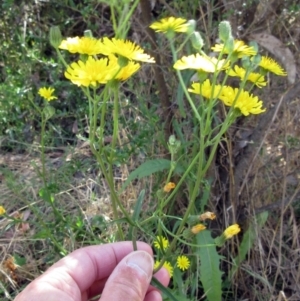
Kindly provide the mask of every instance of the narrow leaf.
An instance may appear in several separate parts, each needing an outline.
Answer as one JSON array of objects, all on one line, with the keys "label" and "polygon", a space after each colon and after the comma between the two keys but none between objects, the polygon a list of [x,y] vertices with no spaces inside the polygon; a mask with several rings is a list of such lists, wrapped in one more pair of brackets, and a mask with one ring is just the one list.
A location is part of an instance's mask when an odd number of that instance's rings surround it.
[{"label": "narrow leaf", "polygon": [[[124,189],[128,186],[130,182],[137,178],[138,179],[140,179],[151,175],[157,172],[165,170],[169,170],[171,166],[171,161],[166,159],[154,159],[145,162],[132,172],[130,174],[127,179],[124,183],[122,187],[120,192],[124,191]],[[177,167],[175,170],[176,172],[180,172],[180,171]]]},{"label": "narrow leaf", "polygon": [[200,258],[200,280],[202,284],[206,296],[209,301],[221,301],[222,297],[222,273],[220,270],[220,264],[221,256],[217,252],[214,240],[211,236],[210,231],[204,230],[197,234],[196,237],[197,244],[202,246],[197,248],[196,252]]}]

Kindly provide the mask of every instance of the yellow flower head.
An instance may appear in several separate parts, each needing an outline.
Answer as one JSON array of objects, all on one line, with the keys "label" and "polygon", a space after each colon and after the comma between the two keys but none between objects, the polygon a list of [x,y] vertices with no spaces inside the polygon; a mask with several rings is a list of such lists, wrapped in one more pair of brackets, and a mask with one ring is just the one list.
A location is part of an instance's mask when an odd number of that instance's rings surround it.
[{"label": "yellow flower head", "polygon": [[103,58],[98,60],[93,58],[94,57],[89,56],[86,62],[80,60],[69,65],[65,73],[65,77],[69,79],[75,85],[87,87],[91,85],[95,87],[98,83],[103,84],[107,83],[116,73],[119,67],[116,63],[109,64],[108,58]]},{"label": "yellow flower head", "polygon": [[177,267],[183,271],[188,269],[190,265],[190,261],[189,260],[186,256],[182,255],[183,256],[178,256],[177,259]]},{"label": "yellow flower head", "polygon": [[[234,102],[234,108],[235,108],[239,109],[244,116],[248,116],[250,114],[258,114],[262,113],[266,111],[266,109],[262,109],[263,103],[257,96],[254,96],[247,91],[243,90],[240,93],[238,88],[233,88],[229,86],[224,86],[219,97],[224,103],[224,104],[228,106],[232,106]],[[238,94],[238,98],[236,100],[236,98]]]},{"label": "yellow flower head", "polygon": [[[116,73],[113,78],[121,81],[125,81],[140,69],[140,64],[132,61],[128,61],[126,66],[122,67],[116,68]],[[110,65],[113,64],[117,66],[118,64],[118,58],[113,55],[109,55],[109,63]]]},{"label": "yellow flower head", "polygon": [[144,53],[144,50],[139,46],[132,42],[128,40],[118,39],[114,38],[110,39],[106,37],[104,37],[102,43],[101,50],[101,54],[105,55],[109,55],[113,54],[117,56],[121,56],[126,58],[131,61],[131,60],[151,63],[155,63],[155,60],[149,55]]},{"label": "yellow flower head", "polygon": [[163,189],[164,192],[169,192],[176,187],[176,184],[172,182],[170,182],[166,184]]},{"label": "yellow flower head", "polygon": [[149,26],[151,28],[157,32],[169,33],[170,32],[187,32],[189,27],[189,24],[188,24],[186,19],[180,18],[170,17],[166,17],[168,18],[164,18],[159,21],[155,22]]},{"label": "yellow flower head", "polygon": [[6,213],[6,211],[4,207],[2,206],[0,206],[0,215],[2,215]]},{"label": "yellow flower head", "polygon": [[198,224],[196,225],[191,228],[191,232],[196,235],[197,234],[202,231],[206,229],[206,226],[202,224]]},{"label": "yellow flower head", "polygon": [[287,74],[280,66],[276,61],[271,58],[263,56],[259,64],[259,66],[269,72],[271,72],[277,75],[284,76],[288,75]]},{"label": "yellow flower head", "polygon": [[[256,51],[254,48],[247,45],[242,41],[240,40],[235,40],[234,42],[234,46],[233,53],[235,53],[236,54],[238,58],[240,58],[244,56],[251,56],[256,55]],[[224,44],[217,44],[211,48],[214,52],[221,52],[225,46]],[[230,53],[225,48],[224,53],[226,54]]]},{"label": "yellow flower head", "polygon": [[205,56],[198,53],[191,55],[187,56],[183,56],[181,59],[176,61],[173,67],[178,70],[191,69],[193,69],[210,73],[214,73],[216,71],[222,70],[227,68],[230,65],[228,64],[225,65],[225,60],[220,60],[219,62],[216,58],[212,57]]},{"label": "yellow flower head", "polygon": [[95,55],[101,53],[102,45],[101,41],[94,38],[88,37],[76,37],[72,38],[66,38],[68,39],[62,41],[59,47],[61,49],[67,50],[71,53],[75,53],[91,55]]},{"label": "yellow flower head", "polygon": [[235,224],[230,226],[224,231],[223,236],[224,234],[225,239],[229,239],[233,237],[234,235],[238,234],[241,230],[238,224]]},{"label": "yellow flower head", "polygon": [[199,219],[202,221],[204,221],[208,219],[213,220],[217,217],[216,216],[213,212],[206,212],[204,213],[199,216]]},{"label": "yellow flower head", "polygon": [[[258,73],[252,72],[248,75],[247,81],[253,82],[257,87],[261,88],[264,86],[266,86],[267,82],[266,83],[265,78],[262,74]],[[227,71],[228,75],[231,76],[240,77],[242,81],[244,79],[246,74],[246,70],[245,69],[240,67],[237,65],[235,65],[234,68]]]},{"label": "yellow flower head", "polygon": [[221,85],[215,85],[213,91],[211,83],[209,79],[207,79],[202,83],[193,83],[191,87],[191,88],[188,89],[189,92],[201,95],[206,98],[209,99],[215,99],[218,95],[222,87]]},{"label": "yellow flower head", "polygon": [[[173,268],[170,262],[166,261],[165,261],[163,265],[163,266],[168,272],[171,278],[173,275]],[[156,260],[158,261],[155,261],[154,268],[155,269],[159,266],[160,262],[161,261]]]},{"label": "yellow flower head", "polygon": [[55,89],[54,88],[50,88],[42,87],[44,88],[40,88],[38,92],[39,95],[48,101],[50,101],[54,99],[57,99],[57,97],[52,95],[54,93]]},{"label": "yellow flower head", "polygon": [[154,242],[154,246],[159,250],[161,249],[165,250],[167,249],[169,245],[169,240],[168,242],[167,238],[160,236],[155,237],[157,238]]}]

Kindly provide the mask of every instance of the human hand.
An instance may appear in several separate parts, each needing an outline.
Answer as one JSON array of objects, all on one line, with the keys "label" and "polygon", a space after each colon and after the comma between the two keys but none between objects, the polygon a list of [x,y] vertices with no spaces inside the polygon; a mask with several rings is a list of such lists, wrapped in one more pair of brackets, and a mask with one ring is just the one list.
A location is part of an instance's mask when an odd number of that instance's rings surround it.
[{"label": "human hand", "polygon": [[[153,268],[153,255],[151,247],[147,244],[142,242],[137,242],[138,251],[133,252],[132,242],[121,242],[117,243],[81,248],[73,252],[56,263],[43,274],[32,282],[16,297],[15,301],[86,301],[95,296],[101,294],[100,301],[161,301],[162,298],[158,290],[149,285],[152,276]],[[169,274],[165,269],[161,269],[154,275],[164,286],[168,285],[169,279]]]}]

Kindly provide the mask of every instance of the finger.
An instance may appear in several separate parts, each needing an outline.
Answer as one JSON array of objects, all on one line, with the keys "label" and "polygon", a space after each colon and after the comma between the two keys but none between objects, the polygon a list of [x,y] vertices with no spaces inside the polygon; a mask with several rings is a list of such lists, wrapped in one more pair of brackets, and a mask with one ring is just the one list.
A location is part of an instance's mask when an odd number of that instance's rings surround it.
[{"label": "finger", "polygon": [[100,301],[108,301],[112,300],[117,301],[129,300],[134,301],[143,301],[147,292],[152,277],[153,269],[154,262],[152,256],[148,253],[144,251],[136,251],[126,256],[117,266],[111,275],[106,282]]},{"label": "finger", "polygon": [[[117,243],[109,244],[106,245],[92,246],[76,250],[56,263],[40,277],[46,277],[49,279],[59,279],[65,277],[62,281],[69,283],[70,287],[77,285],[81,293],[89,289],[93,283],[102,279],[106,279],[112,272],[119,262],[127,255],[133,251],[133,247],[132,242],[121,242]],[[145,251],[152,256],[152,249],[148,244],[141,242],[137,242],[137,249]]]},{"label": "finger", "polygon": [[[102,279],[94,283],[89,289],[87,293],[87,299],[98,295],[102,292],[105,285],[107,281],[107,278],[103,279]],[[154,276],[162,285],[167,286],[168,286],[170,280],[170,276],[168,271],[164,268],[161,268],[158,272],[154,274]],[[154,290],[158,291],[158,289],[152,286],[149,286],[148,291],[149,292]]]},{"label": "finger", "polygon": [[145,301],[162,301],[162,297],[160,293],[158,291],[154,290],[155,291],[151,291],[148,293],[147,294],[144,300]]}]

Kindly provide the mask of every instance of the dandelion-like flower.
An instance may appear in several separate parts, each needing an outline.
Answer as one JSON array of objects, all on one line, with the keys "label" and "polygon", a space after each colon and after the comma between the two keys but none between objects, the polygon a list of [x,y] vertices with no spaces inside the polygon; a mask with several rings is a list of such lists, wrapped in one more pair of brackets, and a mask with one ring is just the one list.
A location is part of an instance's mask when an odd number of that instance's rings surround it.
[{"label": "dandelion-like flower", "polygon": [[235,235],[239,233],[241,230],[239,225],[237,224],[233,224],[235,225],[232,225],[227,228],[226,229],[223,233],[223,234],[226,239],[230,239],[231,238]]},{"label": "dandelion-like flower", "polygon": [[[132,61],[128,61],[126,65],[127,66],[116,68],[117,72],[114,76],[113,78],[121,81],[125,81],[140,69],[141,65]],[[109,64],[112,65],[118,65],[118,59],[114,55],[110,55],[109,58]]]},{"label": "dandelion-like flower", "polygon": [[38,94],[42,97],[48,101],[50,101],[54,99],[57,99],[57,97],[53,95],[53,94],[55,90],[54,88],[49,88],[43,87],[39,89]]},{"label": "dandelion-like flower", "polygon": [[[266,109],[262,109],[263,103],[257,96],[254,96],[247,91],[243,90],[239,92],[239,88],[233,88],[229,86],[224,86],[219,97],[224,103],[225,105],[230,106],[234,105],[234,109],[235,108],[239,109],[241,113],[245,116],[247,116],[250,114],[258,114],[262,113],[266,111]],[[238,98],[236,100],[236,98],[238,94]]]},{"label": "dandelion-like flower", "polygon": [[108,82],[116,73],[119,67],[118,67],[117,63],[113,63],[109,64],[108,58],[103,58],[98,60],[93,58],[94,57],[89,56],[86,62],[80,60],[69,65],[65,73],[65,77],[71,81],[74,85],[87,87],[91,85],[95,86],[98,84],[104,84]]},{"label": "dandelion-like flower", "polygon": [[191,55],[187,56],[184,56],[180,59],[176,61],[173,67],[178,70],[191,69],[202,71],[210,73],[214,73],[216,71],[222,70],[227,68],[229,66],[229,62],[228,61],[225,65],[225,60],[219,60],[219,62],[216,58],[212,57],[205,56],[198,53],[196,54]]},{"label": "dandelion-like flower", "polygon": [[[251,72],[246,80],[252,82],[258,87],[261,88],[267,84],[267,81],[265,81],[265,77],[261,74],[259,73]],[[233,76],[241,78],[241,80],[245,79],[246,71],[245,69],[240,67],[237,65],[235,65],[233,69],[228,70],[227,72],[229,76]]]},{"label": "dandelion-like flower", "polygon": [[169,192],[176,187],[176,184],[172,182],[170,182],[166,184],[163,189],[164,192]]},{"label": "dandelion-like flower", "polygon": [[6,213],[6,211],[4,207],[2,206],[0,206],[0,215],[2,215]]},{"label": "dandelion-like flower", "polygon": [[194,83],[190,86],[192,87],[188,89],[189,92],[201,95],[206,98],[209,99],[216,99],[222,87],[221,85],[215,85],[213,90],[212,88],[212,85],[209,79],[207,79],[202,83]]},{"label": "dandelion-like flower", "polygon": [[287,74],[284,70],[276,61],[271,58],[264,56],[262,56],[262,58],[259,64],[259,66],[268,72],[271,72],[277,75],[284,76],[288,75]]},{"label": "dandelion-like flower", "polygon": [[198,224],[196,225],[191,228],[191,232],[196,235],[197,234],[202,231],[206,229],[206,226],[202,224]]},{"label": "dandelion-like flower", "polygon": [[177,259],[177,267],[183,271],[187,270],[188,269],[190,265],[190,261],[189,260],[186,256],[182,255],[183,256],[178,256]]},{"label": "dandelion-like flower", "polygon": [[159,21],[152,23],[149,27],[156,31],[157,32],[169,33],[170,32],[187,32],[189,27],[189,24],[188,24],[186,19],[180,18],[170,17],[166,17],[168,18],[164,18]]},{"label": "dandelion-like flower", "polygon": [[161,249],[166,250],[168,248],[169,244],[169,243],[168,239],[162,236],[158,236],[155,238],[157,238],[154,242],[154,246],[159,250]]},{"label": "dandelion-like flower", "polygon": [[68,39],[62,41],[59,47],[61,49],[67,50],[71,53],[75,53],[91,55],[95,55],[101,53],[102,45],[101,41],[91,37],[75,37],[73,38],[66,38]]},{"label": "dandelion-like flower", "polygon": [[[173,275],[173,268],[170,262],[166,261],[165,261],[163,265],[164,269],[165,267],[168,272],[171,278]],[[156,260],[158,261],[155,261],[154,268],[155,269],[159,266],[160,262],[161,261]]]},{"label": "dandelion-like flower", "polygon": [[204,213],[199,216],[199,219],[202,221],[204,221],[208,219],[213,220],[217,217],[216,216],[213,212],[206,212]]},{"label": "dandelion-like flower", "polygon": [[101,50],[101,54],[106,55],[108,55],[107,56],[112,54],[126,58],[130,61],[132,60],[137,61],[152,63],[155,63],[155,60],[150,55],[146,54],[142,48],[134,43],[128,40],[119,39],[115,38],[110,39],[106,37],[104,37],[102,43]]},{"label": "dandelion-like flower", "polygon": [[[243,41],[239,40],[235,40],[234,42],[234,46],[233,53],[235,53],[236,54],[238,58],[240,58],[244,56],[251,56],[256,55],[257,52],[256,51],[253,47],[246,45]],[[223,53],[227,54],[229,53],[227,49],[225,48],[224,50],[225,45],[223,44],[217,44],[211,48],[213,51],[218,52],[224,51]]]}]

